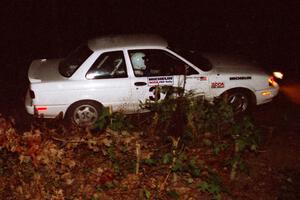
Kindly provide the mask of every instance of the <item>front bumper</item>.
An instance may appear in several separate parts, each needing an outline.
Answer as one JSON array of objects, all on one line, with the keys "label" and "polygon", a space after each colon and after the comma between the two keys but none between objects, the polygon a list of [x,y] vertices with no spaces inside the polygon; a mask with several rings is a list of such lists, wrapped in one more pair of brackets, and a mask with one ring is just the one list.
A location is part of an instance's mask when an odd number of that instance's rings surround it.
[{"label": "front bumper", "polygon": [[270,102],[278,93],[279,91],[279,86],[275,86],[277,87],[271,87],[266,89],[255,91],[256,101],[257,105],[258,105]]}]

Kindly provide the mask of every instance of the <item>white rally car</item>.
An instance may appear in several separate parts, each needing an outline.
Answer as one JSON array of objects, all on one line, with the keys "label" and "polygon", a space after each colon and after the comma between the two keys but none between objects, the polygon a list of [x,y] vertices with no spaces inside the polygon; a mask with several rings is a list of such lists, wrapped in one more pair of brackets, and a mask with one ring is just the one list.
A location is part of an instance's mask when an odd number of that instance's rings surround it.
[{"label": "white rally car", "polygon": [[228,102],[232,104],[236,112],[244,111],[248,109],[250,105],[258,105],[271,101],[273,97],[277,95],[279,87],[272,77],[261,70],[252,66],[248,63],[238,59],[231,59],[224,56],[200,54],[196,52],[188,52],[177,53],[168,48],[168,43],[163,39],[154,35],[127,35],[123,36],[113,36],[96,38],[80,46],[64,59],[45,59],[35,60],[31,63],[28,74],[30,85],[26,98],[26,108],[28,113],[49,118],[53,118],[62,112],[64,116],[69,119],[75,124],[80,125],[84,124],[90,125],[95,123],[102,107],[108,107],[113,111],[138,112],[142,101],[164,98],[164,94],[157,94],[154,89],[158,86],[168,86],[181,87],[185,84],[185,90],[192,90],[194,94],[203,96],[209,100],[219,96],[227,98]]}]

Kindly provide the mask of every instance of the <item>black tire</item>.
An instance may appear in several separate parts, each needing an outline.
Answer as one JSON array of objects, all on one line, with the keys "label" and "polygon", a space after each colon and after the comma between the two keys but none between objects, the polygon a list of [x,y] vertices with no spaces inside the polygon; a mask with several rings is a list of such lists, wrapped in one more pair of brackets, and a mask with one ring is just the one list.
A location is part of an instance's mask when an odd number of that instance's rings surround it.
[{"label": "black tire", "polygon": [[98,119],[102,108],[101,104],[98,103],[94,101],[80,101],[71,105],[68,110],[66,114],[66,119],[76,126],[83,127],[92,126],[96,123]]},{"label": "black tire", "polygon": [[249,93],[249,92],[242,90],[233,90],[226,92],[223,96],[224,100],[230,105],[231,105],[234,113],[237,114],[241,114],[249,112],[251,107],[252,107],[251,97]]}]

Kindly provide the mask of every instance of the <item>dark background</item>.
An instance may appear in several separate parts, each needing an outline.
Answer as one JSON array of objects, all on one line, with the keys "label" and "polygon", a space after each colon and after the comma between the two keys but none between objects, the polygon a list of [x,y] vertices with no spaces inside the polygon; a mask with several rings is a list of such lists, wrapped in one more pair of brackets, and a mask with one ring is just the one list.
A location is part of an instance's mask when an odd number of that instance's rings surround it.
[{"label": "dark background", "polygon": [[247,55],[260,62],[266,68],[279,68],[294,74],[299,71],[300,42],[300,2],[291,0],[286,1],[242,0],[238,1],[212,0],[201,1],[157,0],[132,0],[128,1],[122,0],[93,1],[65,0],[12,0],[8,1],[4,0],[1,4],[1,52],[0,81],[23,85],[26,81],[26,74],[30,63],[33,59],[44,58],[63,57],[71,50],[86,40],[93,37],[110,34],[137,33],[153,33],[161,35],[177,46],[205,51],[214,51],[226,53]]},{"label": "dark background", "polygon": [[300,19],[300,1],[266,1],[262,0],[258,1],[253,0],[231,1],[214,0],[200,1],[180,1],[176,0],[170,1],[157,0],[139,1],[135,0],[127,1],[108,0],[104,1],[52,0],[45,1],[41,0],[36,1],[24,0],[11,0],[2,3],[4,10],[2,14],[3,25],[1,27],[1,31],[4,35],[2,42],[4,53],[1,57],[7,59],[26,59],[30,57],[53,57],[65,55],[69,49],[73,48],[81,42],[93,37],[105,34],[134,33],[156,33],[162,35],[170,41],[179,45],[203,50],[251,54],[263,58],[271,59],[272,64],[286,64],[291,65],[298,60],[299,53]]}]

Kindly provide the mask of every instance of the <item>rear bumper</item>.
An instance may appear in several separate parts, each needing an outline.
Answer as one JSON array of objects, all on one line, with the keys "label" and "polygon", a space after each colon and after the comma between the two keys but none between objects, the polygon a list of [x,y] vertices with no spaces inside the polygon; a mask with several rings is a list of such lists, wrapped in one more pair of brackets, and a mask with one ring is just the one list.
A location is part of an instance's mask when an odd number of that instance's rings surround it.
[{"label": "rear bumper", "polygon": [[62,112],[64,116],[68,107],[68,105],[50,105],[52,106],[44,105],[33,105],[33,104],[28,92],[28,94],[26,96],[25,102],[25,106],[26,110],[29,114],[38,116],[39,117],[50,118],[54,118],[60,114]]},{"label": "rear bumper", "polygon": [[28,90],[25,98],[25,106],[27,113],[31,114],[32,116],[34,113],[34,106],[32,104],[32,99],[30,97],[29,92]]},{"label": "rear bumper", "polygon": [[270,102],[278,93],[279,91],[279,86],[275,87],[272,87],[262,90],[255,91],[256,100],[257,105],[258,105]]}]

